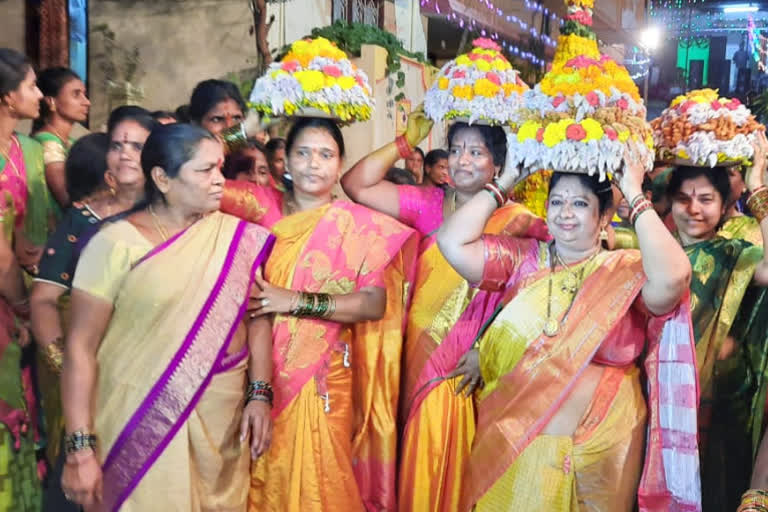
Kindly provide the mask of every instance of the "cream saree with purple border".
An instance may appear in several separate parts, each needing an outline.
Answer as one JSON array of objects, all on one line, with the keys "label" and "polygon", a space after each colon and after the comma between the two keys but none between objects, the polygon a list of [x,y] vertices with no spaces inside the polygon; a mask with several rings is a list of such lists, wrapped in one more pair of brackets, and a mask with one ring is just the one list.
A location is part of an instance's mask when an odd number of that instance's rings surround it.
[{"label": "cream saree with purple border", "polygon": [[[129,261],[126,273],[103,271],[108,277],[121,280],[113,299],[114,312],[98,353],[99,372],[95,414],[95,430],[99,438],[103,472],[103,502],[98,510],[212,510],[223,511],[245,509],[250,466],[247,451],[237,438],[246,376],[247,346],[231,347],[234,334],[240,324],[256,269],[266,260],[275,238],[265,229],[215,212],[135,261]],[[84,253],[77,271],[98,272],[100,268],[83,266],[97,262],[100,246],[106,245],[117,267],[136,256],[120,233],[112,233],[112,244],[93,239]],[[125,220],[105,229],[134,229]]]}]

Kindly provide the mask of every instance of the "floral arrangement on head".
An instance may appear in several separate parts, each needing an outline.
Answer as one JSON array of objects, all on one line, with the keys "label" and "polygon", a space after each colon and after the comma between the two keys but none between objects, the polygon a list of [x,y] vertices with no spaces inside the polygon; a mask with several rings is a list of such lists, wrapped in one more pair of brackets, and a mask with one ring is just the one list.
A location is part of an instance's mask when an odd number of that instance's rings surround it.
[{"label": "floral arrangement on head", "polygon": [[653,162],[653,140],[650,126],[645,120],[646,111],[637,87],[624,67],[599,51],[595,35],[591,28],[593,0],[566,0],[568,14],[561,30],[552,68],[534,88],[524,94],[524,106],[520,113],[520,122],[513,126],[508,149],[515,157],[516,163],[531,171],[544,169],[591,174],[598,173],[602,180],[621,165],[630,139],[636,141],[636,155],[650,172]]},{"label": "floral arrangement on head", "polygon": [[515,185],[510,195],[513,201],[517,202],[526,206],[532,213],[546,220],[546,210],[550,179],[553,174],[551,170],[542,170],[542,171],[529,175]]},{"label": "floral arrangement on head", "polygon": [[304,39],[293,42],[290,50],[281,61],[271,64],[264,76],[258,79],[251,94],[249,106],[268,117],[300,115],[304,114],[325,115],[346,122],[369,120],[375,105],[367,76],[350,61],[345,53],[329,40],[319,37],[314,39]]},{"label": "floral arrangement on head", "polygon": [[693,165],[709,166],[737,164],[751,165],[750,159],[753,155],[753,143],[757,132],[765,129],[739,100],[719,97],[718,91],[711,89],[693,90],[673,100],[668,108],[663,111],[661,116],[652,122],[654,140],[657,150],[657,159],[661,161],[680,161]]},{"label": "floral arrangement on head", "polygon": [[424,108],[426,116],[435,121],[459,119],[487,124],[501,125],[514,121],[514,113],[519,110],[521,102],[521,94],[530,88],[519,78],[519,72],[514,70],[508,60],[504,57],[498,44],[488,38],[480,38],[473,41],[473,48],[469,53],[461,55],[441,68],[435,81],[426,94]]}]

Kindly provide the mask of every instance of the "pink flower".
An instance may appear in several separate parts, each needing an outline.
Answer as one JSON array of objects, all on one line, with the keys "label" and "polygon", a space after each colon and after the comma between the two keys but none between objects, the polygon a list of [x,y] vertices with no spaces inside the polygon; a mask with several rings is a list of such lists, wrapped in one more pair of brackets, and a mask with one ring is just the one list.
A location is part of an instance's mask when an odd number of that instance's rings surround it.
[{"label": "pink flower", "polygon": [[680,110],[684,113],[688,111],[691,108],[696,105],[696,102],[692,101],[693,100],[688,100],[681,105]]},{"label": "pink flower", "polygon": [[356,74],[358,75],[355,75],[355,79],[359,85],[361,87],[365,88],[365,86],[363,78],[360,74]]},{"label": "pink flower", "polygon": [[612,128],[607,126],[603,128],[605,134],[609,139],[613,141],[617,140],[618,136],[616,131]]},{"label": "pink flower", "polygon": [[566,99],[563,95],[557,95],[552,101],[552,106],[556,108],[560,106]]},{"label": "pink flower", "polygon": [[486,74],[486,78],[490,81],[497,85],[501,86],[501,81],[498,75],[492,72],[487,72]]},{"label": "pink flower", "polygon": [[624,110],[626,110],[629,108],[629,104],[626,98],[621,98],[617,101],[617,105],[620,109]]},{"label": "pink flower", "polygon": [[473,41],[473,46],[479,47],[485,49],[500,51],[501,49],[499,45],[491,39],[487,38],[478,38]]},{"label": "pink flower", "polygon": [[734,98],[728,103],[726,105],[727,108],[732,111],[737,109],[741,104],[741,103],[738,99]]},{"label": "pink flower", "polygon": [[593,65],[598,66],[601,64],[596,60],[581,55],[569,60],[565,66],[576,69],[587,68]]},{"label": "pink flower", "polygon": [[539,128],[536,134],[536,138],[537,142],[541,143],[543,142],[544,128]]},{"label": "pink flower", "polygon": [[456,70],[453,74],[453,78],[456,79],[461,79],[466,77],[466,73],[462,70]]},{"label": "pink flower", "polygon": [[595,107],[599,105],[599,98],[597,94],[593,91],[588,92],[585,96],[586,101],[592,106]]},{"label": "pink flower", "polygon": [[715,110],[718,110],[723,107],[722,106],[720,102],[717,100],[715,100],[711,102],[711,108]]},{"label": "pink flower", "polygon": [[292,72],[298,71],[297,70],[299,66],[299,62],[295,60],[292,60],[288,61],[284,61],[281,66],[281,69],[289,73],[294,73]]},{"label": "pink flower", "polygon": [[468,56],[471,59],[469,60],[475,61],[481,58],[481,55],[479,54],[473,53],[469,53]]},{"label": "pink flower", "polygon": [[329,76],[331,76],[337,78],[341,76],[341,71],[337,66],[333,65],[327,65],[322,68],[323,73]]},{"label": "pink flower", "polygon": [[566,129],[566,138],[570,140],[579,141],[583,140],[587,135],[585,130],[581,124],[570,124]]}]

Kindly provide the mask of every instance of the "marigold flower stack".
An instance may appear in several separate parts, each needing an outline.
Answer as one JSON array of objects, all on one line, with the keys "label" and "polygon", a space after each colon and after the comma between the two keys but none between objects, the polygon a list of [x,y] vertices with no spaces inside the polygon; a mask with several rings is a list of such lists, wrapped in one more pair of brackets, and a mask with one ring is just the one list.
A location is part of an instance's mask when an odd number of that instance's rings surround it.
[{"label": "marigold flower stack", "polygon": [[517,123],[513,124],[508,148],[515,163],[532,172],[544,169],[591,174],[599,173],[601,180],[620,167],[630,139],[636,141],[636,154],[632,157],[640,160],[649,171],[653,166],[653,140],[650,126],[645,119],[646,112],[637,87],[624,67],[599,51],[595,34],[591,28],[593,0],[566,0],[568,13],[560,34],[552,68],[533,89],[523,94],[524,104]]}]

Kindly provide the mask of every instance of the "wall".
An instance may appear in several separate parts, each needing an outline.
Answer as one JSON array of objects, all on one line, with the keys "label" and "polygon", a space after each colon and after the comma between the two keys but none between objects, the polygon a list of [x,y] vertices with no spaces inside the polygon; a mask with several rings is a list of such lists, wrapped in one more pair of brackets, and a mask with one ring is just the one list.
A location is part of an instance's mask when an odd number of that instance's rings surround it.
[{"label": "wall", "polygon": [[0,47],[6,47],[15,49],[23,52],[25,49],[25,0],[0,0],[0,40]]},{"label": "wall", "polygon": [[[251,14],[246,0],[197,0],[193,2],[162,0],[151,2],[120,2],[112,0],[90,0],[90,55],[94,56],[102,51],[103,45],[100,35],[93,33],[93,28],[105,22],[115,32],[117,42],[125,48],[138,47],[141,52],[145,74],[139,83],[145,88],[146,96],[143,106],[152,109],[173,109],[187,102],[195,84],[204,79],[225,76],[228,72],[237,71],[255,66],[256,60],[255,40],[248,32],[251,24]],[[92,103],[92,128],[97,129],[104,123],[108,114],[108,103],[105,92],[104,73],[92,59],[89,84]]]}]

